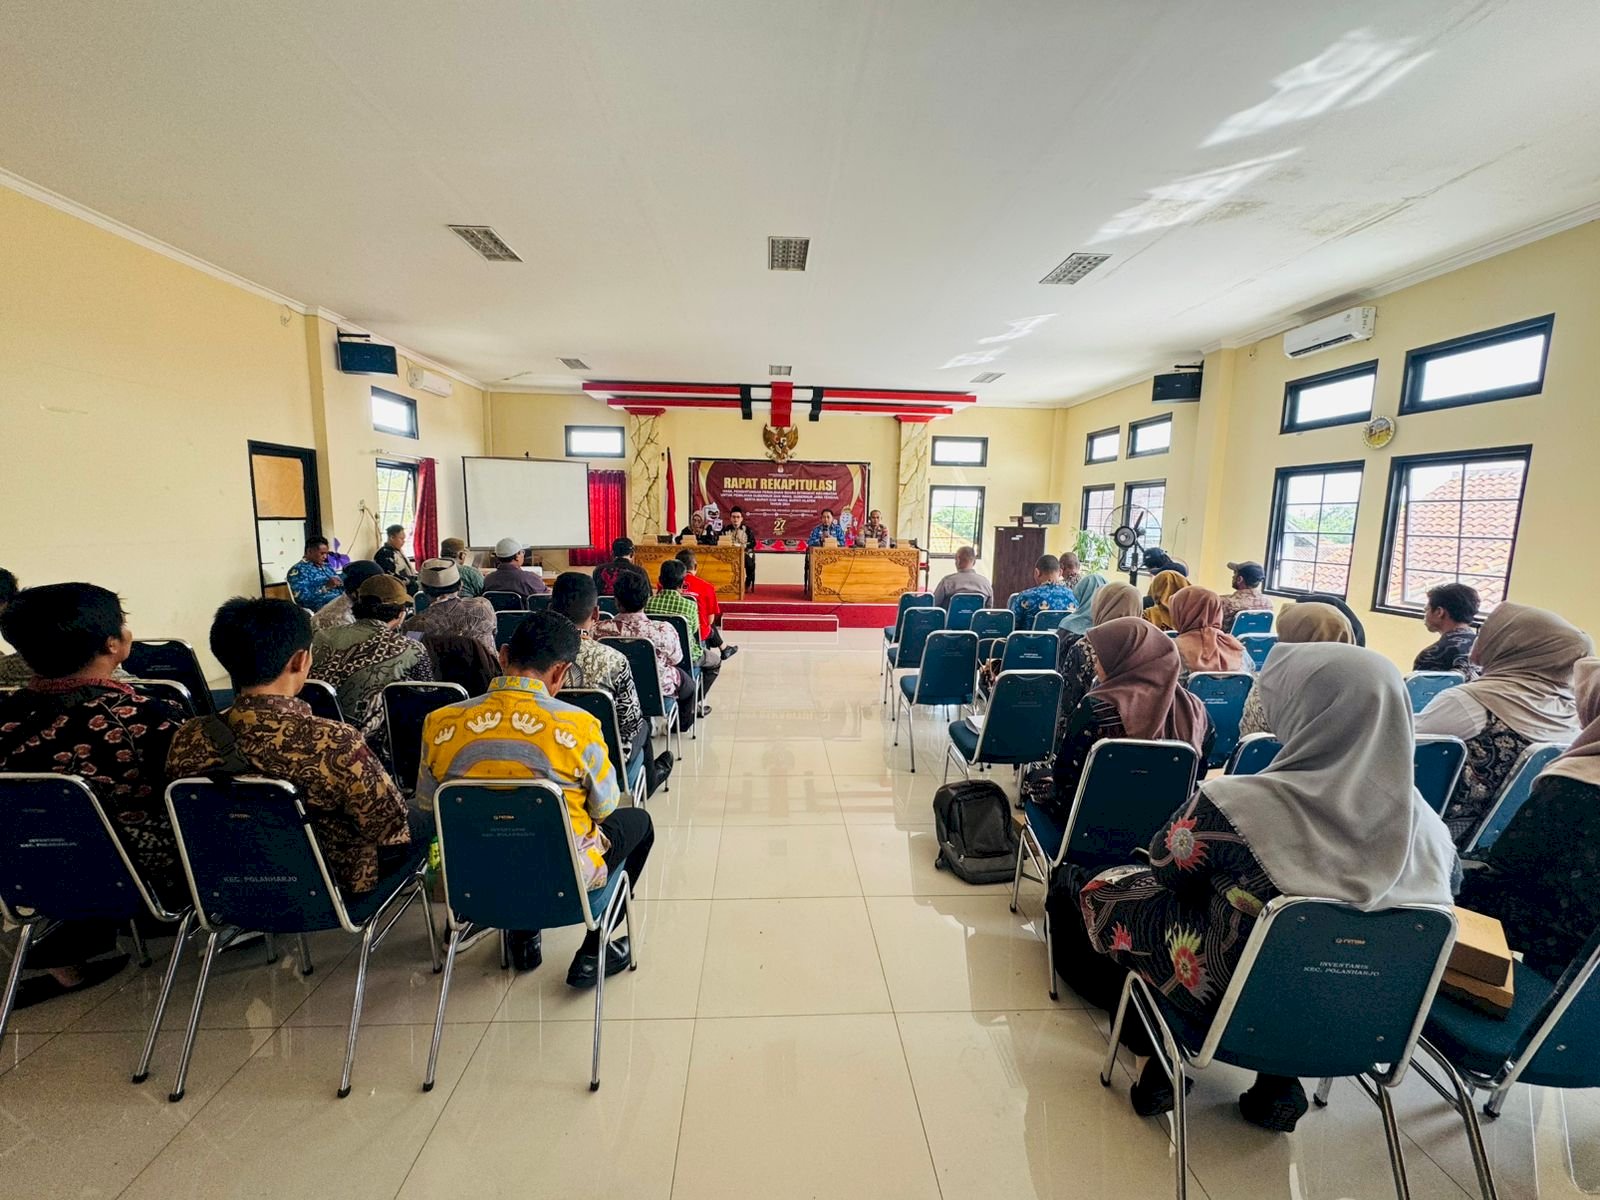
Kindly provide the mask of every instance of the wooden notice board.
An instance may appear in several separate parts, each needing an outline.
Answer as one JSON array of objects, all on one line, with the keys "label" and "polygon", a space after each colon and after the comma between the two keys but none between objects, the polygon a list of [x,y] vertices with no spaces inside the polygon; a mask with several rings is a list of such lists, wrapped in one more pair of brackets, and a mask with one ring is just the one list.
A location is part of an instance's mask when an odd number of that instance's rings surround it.
[{"label": "wooden notice board", "polygon": [[[738,546],[695,546],[689,547],[695,552],[697,563],[697,575],[715,587],[719,600],[737,601],[743,599],[745,586],[743,548]],[[674,544],[642,543],[635,546],[634,561],[645,570],[653,585],[659,581],[659,564],[674,557],[684,547]]]}]

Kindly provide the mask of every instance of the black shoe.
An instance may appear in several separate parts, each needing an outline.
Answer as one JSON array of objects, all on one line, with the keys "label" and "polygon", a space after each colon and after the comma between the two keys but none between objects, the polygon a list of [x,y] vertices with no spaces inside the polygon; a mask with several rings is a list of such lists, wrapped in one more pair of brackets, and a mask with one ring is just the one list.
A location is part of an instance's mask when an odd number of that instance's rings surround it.
[{"label": "black shoe", "polygon": [[739,647],[736,645],[730,645],[724,644],[721,650],[723,662],[729,659],[739,652]]},{"label": "black shoe", "polygon": [[698,717],[703,718],[708,717],[712,711],[712,707],[707,704],[702,704],[699,708],[697,713]]},{"label": "black shoe", "polygon": [[[570,966],[566,984],[576,989],[584,990],[594,987],[597,982],[598,954],[585,954],[581,950]],[[608,945],[606,959],[606,976],[610,977],[628,968],[631,963],[631,948],[627,937],[621,937]]]},{"label": "black shoe", "polygon": [[23,980],[19,983],[13,1005],[13,1011],[19,1010],[73,993],[89,989],[112,978],[124,968],[130,960],[127,954],[118,954],[113,956],[94,960],[84,964],[80,968],[83,978],[76,984],[63,984],[47,973]]},{"label": "black shoe", "polygon": [[[1172,1111],[1175,1103],[1175,1095],[1171,1081],[1158,1061],[1151,1059],[1130,1091],[1130,1102],[1136,1114],[1142,1117],[1161,1115]],[[1185,1079],[1185,1096],[1193,1091],[1194,1079]]]},{"label": "black shoe", "polygon": [[657,781],[663,781],[669,777],[674,764],[673,755],[669,752],[663,752],[654,759],[654,770]]},{"label": "black shoe", "polygon": [[1258,1076],[1255,1084],[1238,1098],[1241,1115],[1249,1122],[1270,1131],[1288,1133],[1294,1130],[1298,1121],[1309,1110],[1306,1094],[1299,1080],[1291,1077]]},{"label": "black shoe", "polygon": [[511,965],[516,971],[523,972],[535,970],[542,964],[542,931],[512,930],[507,933]]}]

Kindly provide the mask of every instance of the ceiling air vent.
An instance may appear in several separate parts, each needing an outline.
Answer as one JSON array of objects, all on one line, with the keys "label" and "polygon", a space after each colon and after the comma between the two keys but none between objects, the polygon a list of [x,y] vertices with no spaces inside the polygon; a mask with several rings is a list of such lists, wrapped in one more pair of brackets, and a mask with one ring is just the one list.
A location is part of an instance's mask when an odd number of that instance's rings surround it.
[{"label": "ceiling air vent", "polygon": [[1043,284],[1075,284],[1110,258],[1110,254],[1081,252],[1072,254],[1040,281]]},{"label": "ceiling air vent", "polygon": [[785,364],[771,364],[769,367],[769,376],[782,377],[789,377],[792,373],[792,366]]},{"label": "ceiling air vent", "polygon": [[584,361],[578,358],[573,357],[571,358],[560,358],[559,361],[567,368],[571,370],[585,371],[590,369]]},{"label": "ceiling air vent", "polygon": [[492,262],[521,262],[522,260],[492,228],[487,226],[457,225],[451,225],[447,227],[485,259]]},{"label": "ceiling air vent", "polygon": [[985,372],[973,378],[970,382],[973,384],[987,384],[992,383],[1003,377],[1004,372]]},{"label": "ceiling air vent", "polygon": [[768,236],[769,269],[784,271],[805,271],[807,264],[810,239],[805,237],[790,237]]}]

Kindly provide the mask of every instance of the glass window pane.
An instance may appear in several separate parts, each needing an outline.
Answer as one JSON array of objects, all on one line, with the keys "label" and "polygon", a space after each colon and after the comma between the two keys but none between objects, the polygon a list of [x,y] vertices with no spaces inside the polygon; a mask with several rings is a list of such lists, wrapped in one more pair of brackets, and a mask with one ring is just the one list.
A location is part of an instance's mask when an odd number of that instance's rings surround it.
[{"label": "glass window pane", "polygon": [[1288,478],[1285,490],[1287,502],[1291,504],[1318,504],[1322,501],[1325,476],[1318,474],[1298,474]]},{"label": "glass window pane", "polygon": [[1464,487],[1465,497],[1470,500],[1483,500],[1500,499],[1516,501],[1520,497],[1525,466],[1521,460],[1498,460],[1468,464],[1465,474]]},{"label": "glass window pane", "polygon": [[1462,506],[1458,500],[1443,501],[1417,501],[1406,505],[1404,527],[1410,536],[1458,536],[1461,531],[1460,525]]},{"label": "glass window pane", "polygon": [[1286,529],[1296,531],[1315,531],[1319,526],[1322,510],[1322,506],[1315,504],[1291,504],[1284,507],[1284,525]]},{"label": "glass window pane", "polygon": [[1461,481],[1463,470],[1461,463],[1421,466],[1409,468],[1406,473],[1406,487],[1409,498],[1438,500],[1459,498],[1461,494]]},{"label": "glass window pane", "polygon": [[1313,583],[1310,590],[1342,595],[1346,592],[1348,584],[1348,564],[1331,564],[1319,561],[1313,573]]},{"label": "glass window pane", "polygon": [[567,427],[567,455],[576,457],[591,456],[620,457],[624,455],[624,435],[622,427]]},{"label": "glass window pane", "polygon": [[1118,431],[1111,431],[1106,433],[1095,435],[1090,438],[1088,458],[1092,461],[1104,461],[1114,459],[1117,455],[1119,435]]},{"label": "glass window pane", "polygon": [[1293,423],[1308,423],[1358,415],[1365,416],[1371,413],[1376,373],[1370,372],[1362,375],[1304,387],[1296,391],[1293,412]]},{"label": "glass window pane", "polygon": [[979,533],[981,523],[982,489],[935,487],[930,490],[929,553],[952,556],[961,545],[980,546]]},{"label": "glass window pane", "polygon": [[1310,591],[1314,590],[1315,564],[1293,561],[1285,561],[1281,566],[1278,577],[1278,587],[1285,589]]},{"label": "glass window pane", "polygon": [[974,465],[982,463],[986,456],[986,439],[976,438],[957,438],[935,437],[933,441],[933,452],[932,461],[934,465]]},{"label": "glass window pane", "polygon": [[1359,500],[1362,477],[1362,472],[1335,472],[1323,476],[1323,498],[1326,503],[1349,504],[1353,507]]},{"label": "glass window pane", "polygon": [[1361,478],[1361,471],[1319,472],[1313,469],[1279,477],[1278,505],[1273,515],[1274,540],[1270,550],[1269,578],[1274,589],[1294,591],[1323,590],[1343,596],[1347,588]]},{"label": "glass window pane", "polygon": [[1134,429],[1133,448],[1135,453],[1146,453],[1170,448],[1172,435],[1172,420],[1168,418]]},{"label": "glass window pane", "polygon": [[1540,332],[1513,340],[1445,354],[1424,363],[1422,383],[1418,396],[1419,402],[1428,403],[1468,394],[1537,383],[1540,379],[1546,335]]},{"label": "glass window pane", "polygon": [[1404,479],[1411,502],[1400,505],[1395,517],[1394,548],[1384,587],[1385,603],[1415,608],[1423,607],[1428,587],[1459,580],[1479,590],[1482,611],[1487,611],[1504,599],[1519,519],[1520,493],[1528,462],[1520,457],[1433,463],[1409,468]]},{"label": "glass window pane", "polygon": [[371,409],[374,428],[407,436],[416,436],[415,409],[413,402],[397,397],[393,397],[375,389],[371,392]]}]

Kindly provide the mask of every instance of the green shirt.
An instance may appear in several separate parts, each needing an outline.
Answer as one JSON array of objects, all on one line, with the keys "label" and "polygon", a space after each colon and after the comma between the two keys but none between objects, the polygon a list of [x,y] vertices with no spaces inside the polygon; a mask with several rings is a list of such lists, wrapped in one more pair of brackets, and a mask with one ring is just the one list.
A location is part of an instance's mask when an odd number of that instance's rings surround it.
[{"label": "green shirt", "polygon": [[462,564],[458,567],[461,579],[463,595],[467,597],[478,597],[484,594],[484,576],[477,568]]},{"label": "green shirt", "polygon": [[699,637],[699,608],[696,600],[680,590],[659,590],[647,602],[643,611],[650,615],[679,615],[685,618],[689,630],[692,663],[699,664],[703,657],[704,648]]}]

